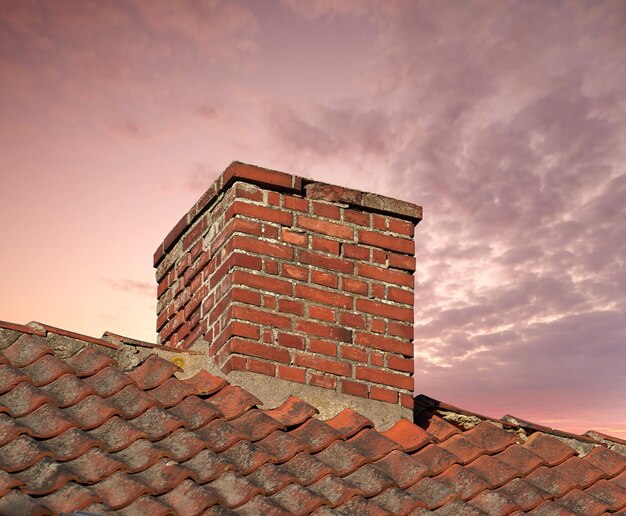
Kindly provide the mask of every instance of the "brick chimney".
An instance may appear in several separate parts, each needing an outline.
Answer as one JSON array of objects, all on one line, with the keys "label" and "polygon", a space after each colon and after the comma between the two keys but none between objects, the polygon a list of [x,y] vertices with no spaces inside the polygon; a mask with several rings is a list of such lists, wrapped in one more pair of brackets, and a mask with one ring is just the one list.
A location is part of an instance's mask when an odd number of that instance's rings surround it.
[{"label": "brick chimney", "polygon": [[206,347],[212,364],[230,379],[261,382],[266,390],[305,394],[337,404],[354,407],[358,399],[375,410],[396,407],[405,417],[412,407],[415,244],[413,238],[415,225],[421,220],[422,208],[411,203],[318,182],[292,175],[236,162],[229,166],[166,237],[153,256],[158,284],[157,327],[160,344],[177,349]]}]

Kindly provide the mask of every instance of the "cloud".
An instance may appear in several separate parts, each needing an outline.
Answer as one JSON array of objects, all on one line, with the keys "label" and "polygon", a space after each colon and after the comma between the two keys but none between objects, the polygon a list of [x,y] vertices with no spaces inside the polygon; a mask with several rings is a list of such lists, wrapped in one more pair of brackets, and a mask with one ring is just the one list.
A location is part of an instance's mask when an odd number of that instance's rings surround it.
[{"label": "cloud", "polygon": [[[626,174],[624,170],[626,122],[626,32],[626,7],[620,2],[556,2],[541,4],[511,2],[454,2],[397,4],[401,15],[386,17],[377,32],[373,75],[385,78],[369,96],[297,112],[276,109],[272,119],[276,138],[293,151],[308,154],[330,167],[356,152],[378,157],[388,193],[424,205],[425,220],[416,229],[419,269],[416,274],[416,316],[416,389],[450,401],[461,399],[467,407],[478,409],[490,400],[504,407],[514,396],[546,398],[532,403],[529,411],[580,410],[580,403],[594,403],[626,415],[623,378],[626,362],[623,345],[626,334]],[[320,1],[308,15],[321,17],[331,9]],[[341,15],[362,16],[362,12],[345,12]]]},{"label": "cloud", "polygon": [[140,125],[135,121],[131,119],[127,118],[128,119],[122,119],[115,121],[112,125],[112,129],[116,132],[122,136],[129,137],[133,139],[142,140],[149,138],[149,133]]},{"label": "cloud", "polygon": [[156,287],[151,283],[127,279],[117,279],[103,278],[110,288],[118,291],[149,296],[154,299],[156,293]]}]

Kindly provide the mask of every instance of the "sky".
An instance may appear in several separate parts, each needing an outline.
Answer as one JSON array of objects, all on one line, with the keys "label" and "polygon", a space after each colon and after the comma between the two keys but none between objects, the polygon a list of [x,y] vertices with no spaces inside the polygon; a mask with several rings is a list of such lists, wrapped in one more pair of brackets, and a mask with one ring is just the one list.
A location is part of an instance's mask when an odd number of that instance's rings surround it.
[{"label": "sky", "polygon": [[63,1],[0,0],[0,319],[23,324],[33,320],[98,337],[106,331],[155,342],[156,287],[151,256],[166,234],[229,163],[237,160],[410,201],[424,206],[424,220],[417,226],[416,319],[416,392],[496,418],[507,414],[577,433],[592,429],[626,438],[626,7],[624,1],[529,1],[205,0]]}]

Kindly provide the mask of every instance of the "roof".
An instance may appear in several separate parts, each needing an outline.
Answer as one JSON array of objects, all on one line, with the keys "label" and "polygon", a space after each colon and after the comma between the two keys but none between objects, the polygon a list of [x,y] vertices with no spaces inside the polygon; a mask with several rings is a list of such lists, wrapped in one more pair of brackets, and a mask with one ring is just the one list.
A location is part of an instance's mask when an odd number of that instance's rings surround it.
[{"label": "roof", "polygon": [[535,514],[599,514],[623,511],[626,507],[626,457],[618,452],[626,450],[626,442],[600,435],[577,436],[518,421],[489,419],[421,396],[416,399],[416,424],[402,418],[387,431],[377,431],[368,419],[349,409],[326,421],[316,418],[316,408],[292,396],[277,408],[262,408],[253,394],[204,371],[182,381],[179,368],[140,343],[94,339],[40,325],[26,326],[0,323],[0,514],[54,514],[79,510],[92,513],[149,514],[410,514],[510,514],[520,511]]}]

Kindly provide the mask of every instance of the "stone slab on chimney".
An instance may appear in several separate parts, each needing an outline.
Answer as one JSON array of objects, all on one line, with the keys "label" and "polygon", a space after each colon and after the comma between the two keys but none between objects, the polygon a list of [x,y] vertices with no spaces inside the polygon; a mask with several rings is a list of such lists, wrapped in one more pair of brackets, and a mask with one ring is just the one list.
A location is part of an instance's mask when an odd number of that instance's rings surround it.
[{"label": "stone slab on chimney", "polygon": [[239,384],[254,383],[254,392],[266,392],[268,398],[296,393],[321,405],[339,409],[358,406],[360,410],[392,421],[400,416],[411,417],[412,399],[415,246],[413,238],[415,225],[422,219],[422,209],[412,203],[309,180],[298,176],[235,162],[229,166],[171,231],[153,256],[158,284],[157,326],[160,344],[175,349],[206,348],[211,368]]}]

